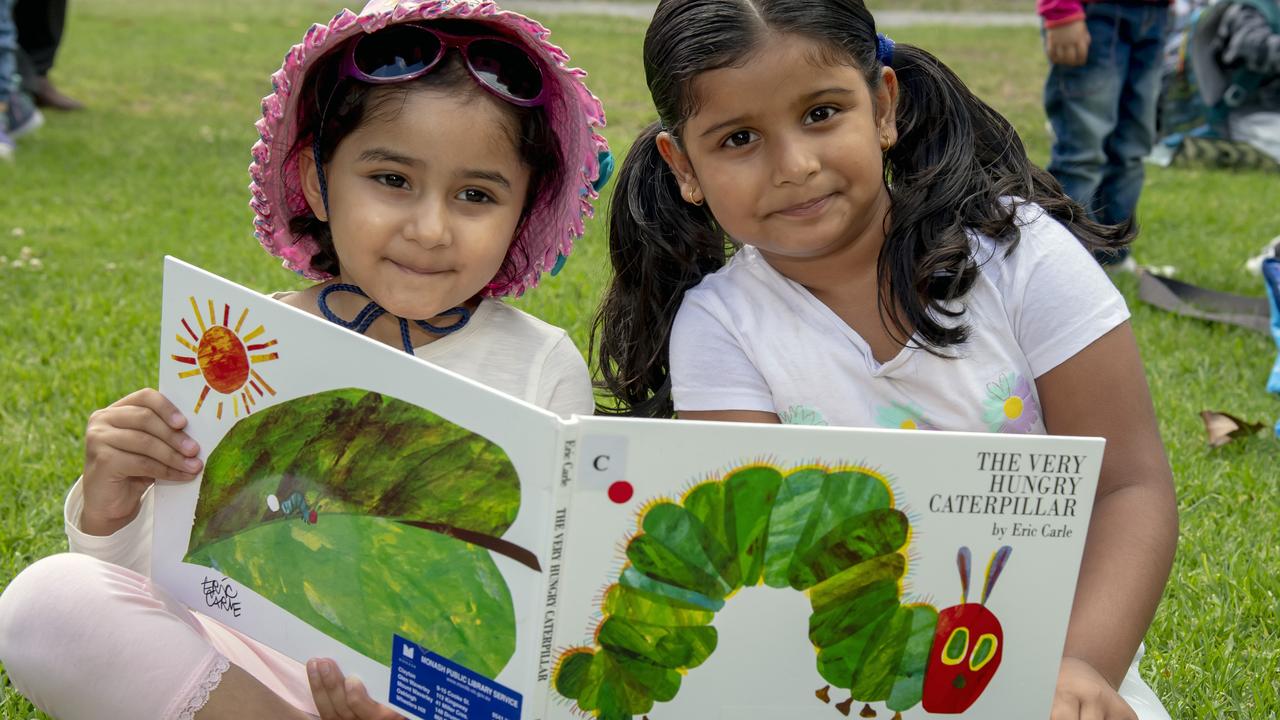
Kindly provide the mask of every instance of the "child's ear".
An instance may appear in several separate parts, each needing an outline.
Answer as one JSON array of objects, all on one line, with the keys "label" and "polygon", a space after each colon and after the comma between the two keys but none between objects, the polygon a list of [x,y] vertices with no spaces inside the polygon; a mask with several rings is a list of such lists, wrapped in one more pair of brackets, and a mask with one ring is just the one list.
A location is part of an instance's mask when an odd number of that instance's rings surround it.
[{"label": "child's ear", "polygon": [[681,196],[692,204],[702,204],[702,192],[687,154],[680,148],[678,142],[669,132],[663,131],[656,136],[655,143],[658,151],[676,178],[681,190]]},{"label": "child's ear", "polygon": [[298,158],[300,179],[304,195],[315,217],[320,220],[327,222],[327,212],[320,186],[319,176],[315,160],[313,148],[306,148],[300,152]]},{"label": "child's ear", "polygon": [[898,138],[898,132],[896,124],[896,112],[899,95],[899,83],[895,71],[889,67],[883,67],[881,73],[881,81],[876,91],[877,128],[880,135],[880,143],[882,151],[886,151],[896,143]]}]

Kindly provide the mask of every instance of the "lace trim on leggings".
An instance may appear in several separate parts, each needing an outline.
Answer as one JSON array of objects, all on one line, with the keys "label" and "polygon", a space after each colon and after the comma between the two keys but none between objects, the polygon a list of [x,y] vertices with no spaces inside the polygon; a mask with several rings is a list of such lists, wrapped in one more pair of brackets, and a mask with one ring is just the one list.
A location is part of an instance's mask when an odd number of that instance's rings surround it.
[{"label": "lace trim on leggings", "polygon": [[177,716],[177,720],[193,720],[196,713],[200,711],[207,704],[210,693],[218,687],[223,675],[230,668],[230,662],[226,657],[218,656],[203,680],[195,687],[185,706]]}]

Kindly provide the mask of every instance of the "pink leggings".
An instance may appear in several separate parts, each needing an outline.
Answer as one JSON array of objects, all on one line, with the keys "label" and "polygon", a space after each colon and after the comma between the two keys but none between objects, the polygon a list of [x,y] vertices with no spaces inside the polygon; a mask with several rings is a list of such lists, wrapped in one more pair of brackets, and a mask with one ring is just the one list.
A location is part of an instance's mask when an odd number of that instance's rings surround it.
[{"label": "pink leggings", "polygon": [[59,720],[124,719],[191,720],[232,662],[284,699],[307,713],[317,714],[303,665],[203,615],[195,614],[139,573],[80,554],[61,554],[42,559],[21,572],[0,596],[0,658],[14,686],[39,708]]},{"label": "pink leggings", "polygon": [[[303,665],[181,605],[143,575],[81,554],[63,554],[41,559],[18,575],[0,597],[0,657],[15,687],[46,713],[60,720],[191,720],[230,663],[237,665],[291,704],[313,715],[317,714]],[[1162,705],[1137,673],[1141,648],[1119,692],[1142,720],[1170,720]]]}]

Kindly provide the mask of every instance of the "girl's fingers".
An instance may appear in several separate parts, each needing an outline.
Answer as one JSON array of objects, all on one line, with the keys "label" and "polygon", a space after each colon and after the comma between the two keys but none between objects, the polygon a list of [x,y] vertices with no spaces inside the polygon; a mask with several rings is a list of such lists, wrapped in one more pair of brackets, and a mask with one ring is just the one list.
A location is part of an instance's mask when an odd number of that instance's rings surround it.
[{"label": "girl's fingers", "polygon": [[308,679],[316,706],[322,720],[348,720],[348,716],[342,715],[335,705],[333,696],[326,684],[325,674],[322,670],[322,664],[327,661],[313,659],[307,662]]},{"label": "girl's fingers", "polygon": [[1050,720],[1079,720],[1081,712],[1081,706],[1079,700],[1073,695],[1059,693],[1055,697],[1050,716]]},{"label": "girl's fingers", "polygon": [[144,388],[128,395],[115,403],[110,407],[138,406],[150,409],[170,427],[176,430],[185,426],[187,421],[184,415],[161,393],[151,388]]},{"label": "girl's fingers", "polygon": [[403,720],[402,716],[373,700],[360,680],[355,677],[345,678],[334,661],[326,659],[315,659],[307,662],[307,672],[313,695],[322,720]]},{"label": "girl's fingers", "polygon": [[83,518],[95,518],[99,520],[112,520],[135,514],[142,495],[155,479],[182,482],[189,482],[197,476],[193,473],[177,470],[153,458],[112,448],[107,448],[94,453],[87,459],[84,471],[84,499]]},{"label": "girl's fingers", "polygon": [[329,705],[333,713],[332,717],[341,720],[357,720],[358,716],[352,711],[346,697],[345,679],[334,661],[326,659],[316,660],[317,672],[320,684],[328,699]]},{"label": "girl's fingers", "polygon": [[197,477],[195,473],[174,468],[163,462],[147,455],[120,450],[116,450],[112,462],[112,470],[121,477],[128,478],[148,478],[156,480],[177,481],[189,481]]},{"label": "girl's fingers", "polygon": [[1100,697],[1091,701],[1081,703],[1079,716],[1080,720],[1106,720],[1108,716],[1106,712],[1106,706],[1104,702]]},{"label": "girl's fingers", "polygon": [[108,423],[112,427],[135,430],[149,434],[161,440],[178,452],[188,457],[196,456],[200,448],[186,433],[173,429],[165,422],[164,418],[152,409],[138,406],[113,408]]},{"label": "girl's fingers", "polygon": [[1117,693],[1112,707],[1107,714],[1106,717],[1113,720],[1138,720],[1137,714],[1127,702]]},{"label": "girl's fingers", "polygon": [[150,486],[152,480],[166,480],[177,483],[186,483],[196,479],[196,473],[178,469],[146,455],[137,455],[130,452],[119,452],[123,463],[118,467],[124,471],[124,477],[129,479],[130,484],[140,483],[144,486]]},{"label": "girl's fingers", "polygon": [[346,677],[344,682],[345,698],[355,714],[360,718],[377,718],[380,714],[380,706],[369,697],[366,689],[357,677]]},{"label": "girl's fingers", "polygon": [[[110,474],[117,478],[128,480],[129,484],[141,483],[144,489],[151,484],[151,480],[175,480],[175,482],[185,482],[196,478],[195,474],[173,468],[154,458],[114,449],[108,458],[101,462],[102,465],[110,465]],[[138,478],[147,478],[139,481]]]},{"label": "girl's fingers", "polygon": [[357,716],[363,720],[403,720],[402,716],[385,706],[378,703],[371,698],[362,682],[359,678],[352,676],[346,678],[346,697],[350,706]]},{"label": "girl's fingers", "polygon": [[160,474],[145,476],[171,480],[171,474],[192,475],[201,469],[201,461],[197,458],[185,456],[157,437],[140,431],[124,429],[113,429],[102,432],[101,441],[124,456],[112,464],[122,476],[136,476],[142,473],[124,471],[125,465],[136,465],[135,457],[148,459],[161,466]]},{"label": "girl's fingers", "polygon": [[333,709],[332,704],[321,680],[318,668],[318,660],[311,659],[306,662],[306,667],[308,680],[317,710],[322,720],[333,720],[337,717]]}]

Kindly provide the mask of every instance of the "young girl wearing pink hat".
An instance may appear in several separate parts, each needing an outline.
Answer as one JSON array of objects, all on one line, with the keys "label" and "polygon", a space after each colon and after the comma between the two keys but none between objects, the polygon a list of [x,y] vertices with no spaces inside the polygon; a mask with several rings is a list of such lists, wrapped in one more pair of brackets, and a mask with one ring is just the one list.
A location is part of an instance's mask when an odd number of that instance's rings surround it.
[{"label": "young girl wearing pink hat", "polygon": [[[316,25],[288,53],[264,104],[250,172],[257,237],[265,249],[318,285],[276,298],[555,412],[591,413],[593,402],[586,364],[565,333],[498,300],[531,288],[569,254],[600,184],[608,148],[594,129],[604,124],[603,109],[541,25],[483,0],[373,0],[359,15],[343,10],[326,25]],[[192,480],[201,469],[198,446],[181,431],[186,421],[176,407],[154,390],[144,388],[93,414],[87,424],[85,469],[65,501],[66,530],[72,552],[43,559],[19,574],[0,597],[0,657],[13,684],[44,711],[59,719],[390,718],[398,715],[370,700],[363,687],[325,659],[302,665],[178,603],[149,581],[153,480]]]}]

